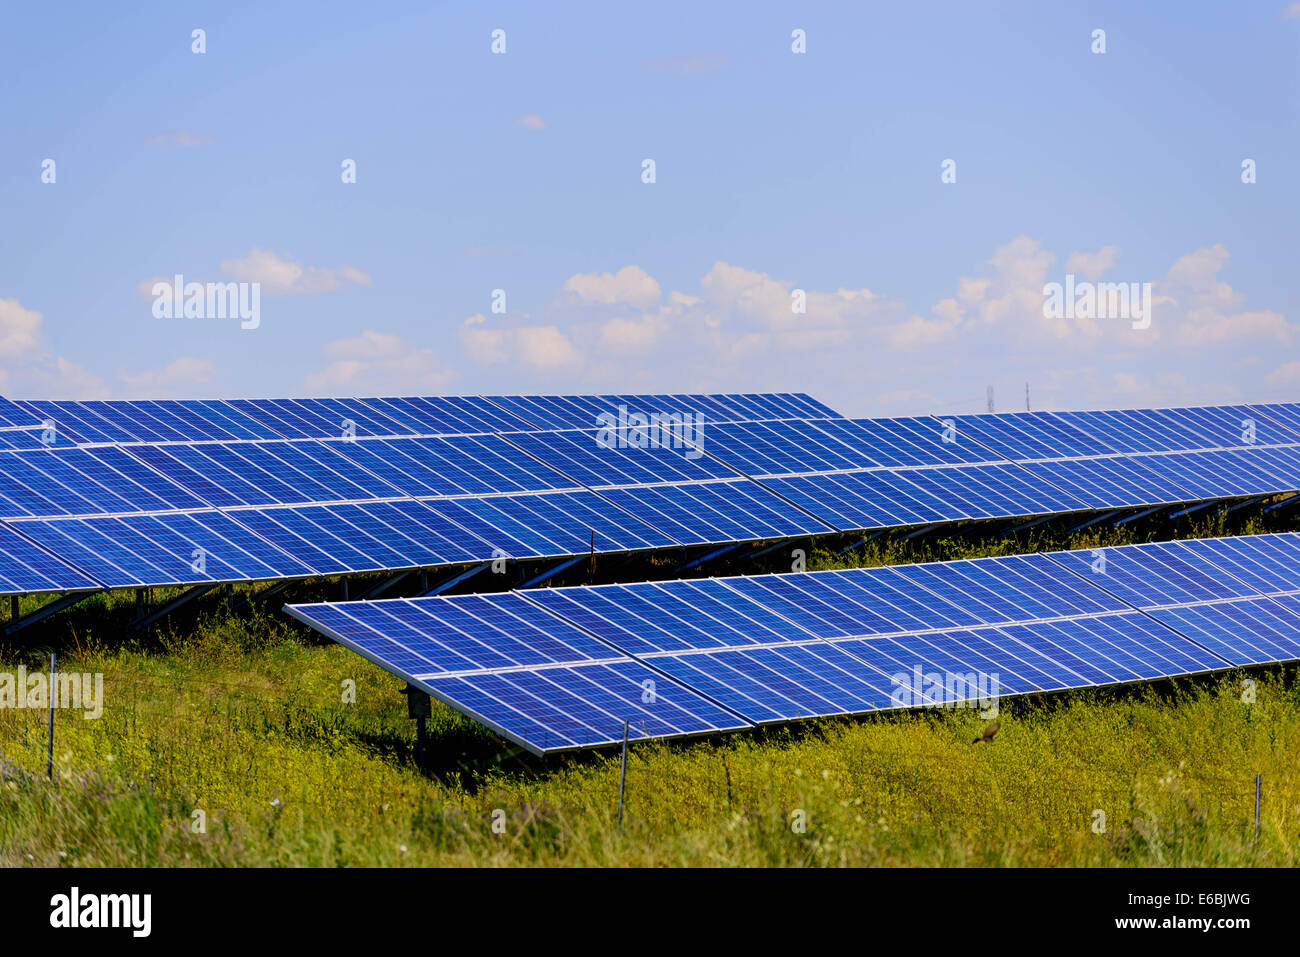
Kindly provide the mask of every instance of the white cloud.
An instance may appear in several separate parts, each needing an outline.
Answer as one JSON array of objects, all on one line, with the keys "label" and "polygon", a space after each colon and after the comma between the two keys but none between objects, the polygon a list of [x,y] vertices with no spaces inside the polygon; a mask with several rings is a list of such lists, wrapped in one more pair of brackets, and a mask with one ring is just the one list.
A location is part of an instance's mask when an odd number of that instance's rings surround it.
[{"label": "white cloud", "polygon": [[271,251],[253,248],[246,257],[222,260],[221,267],[223,272],[242,282],[259,282],[265,295],[313,295],[336,290],[347,284],[369,287],[372,283],[371,277],[362,271],[346,265],[335,268],[304,266],[291,259],[282,257]]},{"label": "white cloud", "polygon": [[1292,360],[1282,364],[1266,375],[1264,380],[1269,386],[1293,390],[1300,387],[1300,360]]},{"label": "white cloud", "polygon": [[434,350],[409,343],[397,335],[367,330],[356,337],[332,341],[324,347],[324,356],[332,361],[322,370],[303,377],[304,388],[310,393],[320,395],[359,394],[392,394],[404,392],[426,394],[442,392],[455,378],[455,373],[441,361]]},{"label": "white cloud", "polygon": [[1110,245],[1104,247],[1094,254],[1075,252],[1071,254],[1066,263],[1066,272],[1083,275],[1087,280],[1096,281],[1110,268],[1114,265],[1119,251],[1117,246]]},{"label": "white cloud", "polygon": [[638,266],[628,265],[615,273],[579,274],[572,276],[564,284],[563,289],[577,303],[601,305],[623,305],[641,308],[646,308],[658,302],[662,296],[659,283]]},{"label": "white cloud", "polygon": [[150,137],[147,142],[151,147],[164,150],[193,148],[212,144],[216,142],[215,138],[187,129],[165,132]]},{"label": "white cloud", "polygon": [[540,371],[564,371],[576,369],[582,365],[582,356],[565,334],[554,325],[522,327],[515,330],[512,338],[516,338],[518,343],[518,360],[524,365]]},{"label": "white cloud", "polygon": [[584,356],[568,336],[555,325],[507,324],[494,325],[483,314],[475,314],[462,323],[459,334],[463,350],[472,361],[482,365],[506,364],[523,371],[545,374],[573,374],[584,365]]},{"label": "white cloud", "polygon": [[1300,18],[1300,2],[1292,2],[1287,5],[1284,12],[1284,17],[1287,19],[1296,19]]},{"label": "white cloud", "polygon": [[1165,315],[1174,328],[1177,343],[1186,348],[1200,348],[1257,342],[1287,346],[1297,341],[1297,329],[1284,315],[1272,310],[1239,311],[1245,296],[1217,276],[1231,257],[1222,243],[1179,257],[1168,271],[1165,281],[1157,285],[1162,301],[1169,304]]},{"label": "white cloud", "polygon": [[146,370],[134,373],[123,370],[118,370],[118,378],[126,387],[130,398],[192,397],[197,394],[197,386],[209,383],[216,377],[217,368],[209,359],[190,356],[185,356],[172,361],[160,369]]},{"label": "white cloud", "polygon": [[539,114],[531,113],[518,117],[513,121],[513,125],[518,128],[531,131],[538,131],[546,129],[547,125],[544,119]]},{"label": "white cloud", "polygon": [[75,400],[101,399],[111,396],[111,389],[107,381],[79,364],[59,356],[46,358],[25,370],[23,376],[23,391],[28,394]]},{"label": "white cloud", "polygon": [[[461,351],[469,362],[531,377],[527,385],[540,391],[582,387],[620,390],[799,389],[812,391],[850,412],[915,414],[929,400],[936,412],[949,400],[963,403],[958,410],[982,408],[985,385],[1003,375],[1010,378],[1011,407],[1021,407],[1025,381],[1033,382],[1034,407],[1238,400],[1263,378],[1258,351],[1295,343],[1294,330],[1281,313],[1265,308],[1245,308],[1245,297],[1219,278],[1228,250],[1216,245],[1174,259],[1164,281],[1152,281],[1153,326],[1135,330],[1127,319],[1046,319],[1043,286],[1072,272],[1084,279],[1109,278],[1120,256],[1115,245],[1067,254],[1061,270],[1056,254],[1031,237],[1021,235],[995,249],[979,274],[958,277],[947,292],[916,308],[866,287],[823,289],[722,261],[714,262],[692,291],[665,289],[643,267],[629,264],[616,272],[572,276],[541,318],[472,316],[460,326]],[[807,310],[801,315],[792,308],[792,292],[805,290]],[[1144,276],[1119,275],[1114,281],[1145,283]]]},{"label": "white cloud", "polygon": [[482,365],[489,365],[506,361],[509,357],[505,347],[505,332],[501,327],[489,327],[487,318],[480,313],[466,319],[462,324],[459,334],[462,347],[471,360]]},{"label": "white cloud", "polygon": [[12,361],[25,358],[39,350],[41,343],[42,313],[26,309],[15,298],[0,299],[0,360]]}]

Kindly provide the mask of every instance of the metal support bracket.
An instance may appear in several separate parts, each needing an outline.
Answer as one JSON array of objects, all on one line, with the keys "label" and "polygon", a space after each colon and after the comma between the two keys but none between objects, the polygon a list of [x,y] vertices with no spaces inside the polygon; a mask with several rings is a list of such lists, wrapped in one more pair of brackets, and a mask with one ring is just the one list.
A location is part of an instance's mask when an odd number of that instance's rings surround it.
[{"label": "metal support bracket", "polygon": [[[92,591],[67,594],[21,617],[13,618],[3,626],[2,634],[9,636],[49,616],[74,605],[97,593]],[[13,607],[16,611],[16,602]]]},{"label": "metal support bracket", "polygon": [[163,605],[153,612],[138,618],[130,624],[132,628],[138,630],[145,629],[191,601],[219,587],[220,583],[215,582],[197,585],[192,587],[173,600]]},{"label": "metal support bracket", "polygon": [[422,593],[423,597],[438,595],[463,581],[492,567],[492,562],[487,562],[454,575]]},{"label": "metal support bracket", "polygon": [[519,588],[527,588],[545,581],[562,571],[580,562],[589,560],[589,556],[586,553],[565,561],[526,581],[517,586]]}]

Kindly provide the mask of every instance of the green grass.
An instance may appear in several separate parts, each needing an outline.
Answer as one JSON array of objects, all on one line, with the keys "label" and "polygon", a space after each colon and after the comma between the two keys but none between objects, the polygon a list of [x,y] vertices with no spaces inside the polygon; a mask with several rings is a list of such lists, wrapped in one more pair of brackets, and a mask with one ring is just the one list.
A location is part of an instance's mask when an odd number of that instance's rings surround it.
[{"label": "green grass", "polygon": [[[1243,865],[1300,865],[1300,686],[1293,671],[1276,667],[1206,679],[1002,702],[1001,733],[992,745],[970,743],[986,723],[973,711],[924,711],[820,722],[684,742],[635,744],[630,755],[624,828],[617,827],[619,756],[611,751],[540,760],[518,754],[482,727],[437,704],[430,725],[432,777],[414,769],[412,730],[400,681],[338,646],[323,645],[276,613],[229,615],[215,602],[171,634],[123,640],[130,602],[110,595],[45,637],[59,650],[59,668],[105,674],[105,715],[91,722],[74,710],[56,713],[55,781],[46,780],[46,712],[0,710],[0,865],[239,865],[294,866],[377,865]],[[0,655],[0,671],[41,667],[45,648],[8,647]],[[1254,778],[1265,781],[1260,836],[1254,840]],[[867,563],[912,558],[887,548],[856,556]],[[969,555],[1006,547],[998,541],[960,545]],[[1245,677],[1257,682],[1253,704],[1242,700]],[[356,702],[342,700],[347,681],[356,682]],[[809,567],[828,565],[830,556],[813,555]]]}]

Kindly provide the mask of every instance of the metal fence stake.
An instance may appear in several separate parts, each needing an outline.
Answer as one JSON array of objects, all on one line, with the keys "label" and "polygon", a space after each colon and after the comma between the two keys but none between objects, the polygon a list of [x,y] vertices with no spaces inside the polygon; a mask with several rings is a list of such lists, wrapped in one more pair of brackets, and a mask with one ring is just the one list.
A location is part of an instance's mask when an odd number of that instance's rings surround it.
[{"label": "metal fence stake", "polygon": [[1255,782],[1255,842],[1258,842],[1260,831],[1260,818],[1262,787],[1262,774],[1257,774]]},{"label": "metal fence stake", "polygon": [[47,776],[52,782],[53,776],[54,723],[54,695],[56,658],[55,653],[51,650],[50,657],[50,673],[47,691],[49,702],[48,746],[47,769]]},{"label": "metal fence stake", "polygon": [[629,720],[625,719],[622,749],[619,796],[618,825],[621,831],[622,826],[628,749]]}]

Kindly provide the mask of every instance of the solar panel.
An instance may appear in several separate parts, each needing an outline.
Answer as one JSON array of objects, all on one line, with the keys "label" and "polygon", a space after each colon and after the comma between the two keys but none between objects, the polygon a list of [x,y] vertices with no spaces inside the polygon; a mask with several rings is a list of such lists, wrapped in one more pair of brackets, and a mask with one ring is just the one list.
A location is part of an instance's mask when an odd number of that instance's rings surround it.
[{"label": "solar panel", "polygon": [[[689,695],[702,729],[717,730],[805,718],[962,702],[985,708],[1002,695],[1094,687],[1300,659],[1300,536],[1290,534],[1114,547],[1097,553],[1082,551],[797,574],[548,589],[524,593],[288,607],[294,616],[366,654],[373,661],[426,687],[441,699],[537,753],[616,742],[624,719],[648,721],[625,683],[640,678],[642,689],[663,686]],[[572,692],[598,669],[624,670],[594,712],[592,698]],[[683,725],[646,723],[645,737],[690,733]]]},{"label": "solar panel", "polygon": [[[328,574],[485,561],[500,553],[521,559],[749,542],[960,521],[1056,515],[1087,509],[1138,507],[1276,494],[1300,487],[1300,433],[1283,424],[1294,406],[1236,406],[1095,413],[1038,413],[942,418],[846,419],[800,394],[445,397],[27,402],[0,407],[0,521],[159,517],[168,512],[226,512],[247,541],[266,533],[268,549],[292,546],[295,565]],[[641,442],[600,443],[595,416],[619,410],[702,414],[704,432],[660,433],[670,447],[637,447]],[[45,445],[46,430],[32,422],[55,421],[56,446]],[[245,576],[261,570],[241,559],[230,570]],[[4,426],[4,409],[27,426]],[[542,431],[558,421],[583,427]]]},{"label": "solar panel", "polygon": [[954,425],[954,439],[957,444],[976,443],[1010,460],[1016,461],[1110,454],[1114,451],[1095,438],[1047,413],[1020,412],[955,416],[948,418]]},{"label": "solar panel", "polygon": [[1284,616],[1288,609],[1267,598],[1263,598],[1155,609],[1149,612],[1152,618],[1166,625],[1222,658],[1238,666],[1293,660],[1300,656],[1300,643],[1297,639],[1296,627],[1297,621],[1293,614]]},{"label": "solar panel", "polygon": [[646,523],[663,531],[682,545],[755,541],[823,533],[831,527],[745,479],[722,482],[606,489],[601,496]]},{"label": "solar panel", "polygon": [[629,430],[620,435],[614,433],[603,435],[598,430],[573,430],[527,433],[509,433],[502,435],[505,440],[580,485],[592,488],[659,483],[681,483],[735,477],[736,472],[681,441],[680,434],[647,428]]},{"label": "solar panel", "polygon": [[16,594],[61,591],[73,592],[100,588],[101,584],[66,562],[44,550],[14,529],[0,524],[0,594]]}]

